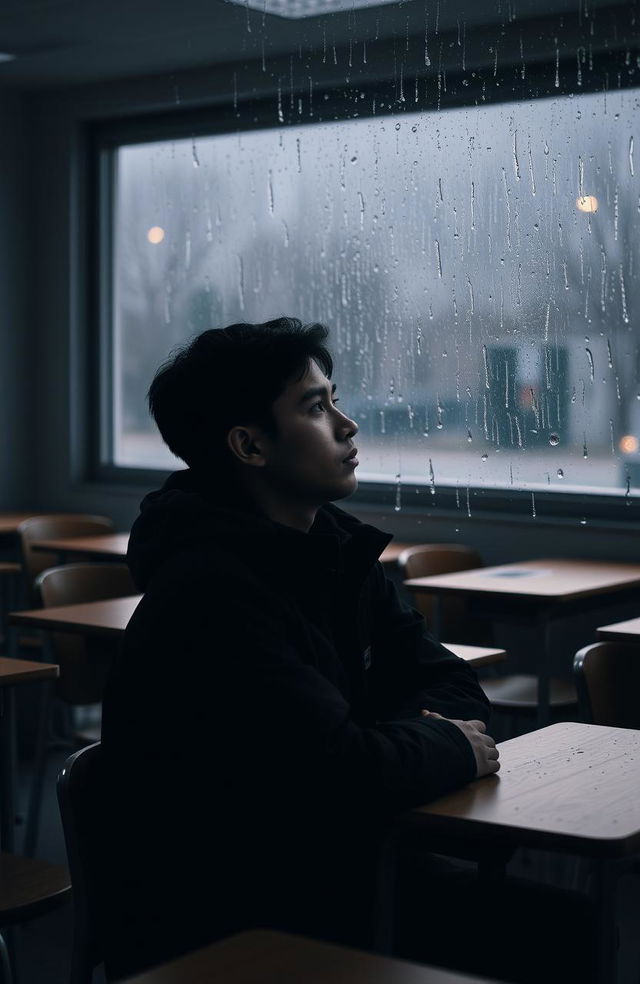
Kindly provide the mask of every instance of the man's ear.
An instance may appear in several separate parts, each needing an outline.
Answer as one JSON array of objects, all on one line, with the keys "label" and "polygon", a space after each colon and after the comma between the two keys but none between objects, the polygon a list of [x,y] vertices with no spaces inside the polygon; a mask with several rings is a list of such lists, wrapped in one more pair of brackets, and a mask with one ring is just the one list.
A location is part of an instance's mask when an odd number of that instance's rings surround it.
[{"label": "man's ear", "polygon": [[266,458],[264,453],[263,436],[259,429],[251,426],[234,426],[227,435],[227,443],[234,456],[243,464],[262,468],[266,463]]}]

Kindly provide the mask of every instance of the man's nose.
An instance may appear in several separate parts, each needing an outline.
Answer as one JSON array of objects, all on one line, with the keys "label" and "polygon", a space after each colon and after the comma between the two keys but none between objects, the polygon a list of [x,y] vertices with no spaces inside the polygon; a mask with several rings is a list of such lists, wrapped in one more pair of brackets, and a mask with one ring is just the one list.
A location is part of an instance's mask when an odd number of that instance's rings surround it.
[{"label": "man's nose", "polygon": [[345,414],[341,414],[343,419],[341,422],[341,429],[346,431],[346,437],[353,437],[358,431],[358,426],[356,422]]}]

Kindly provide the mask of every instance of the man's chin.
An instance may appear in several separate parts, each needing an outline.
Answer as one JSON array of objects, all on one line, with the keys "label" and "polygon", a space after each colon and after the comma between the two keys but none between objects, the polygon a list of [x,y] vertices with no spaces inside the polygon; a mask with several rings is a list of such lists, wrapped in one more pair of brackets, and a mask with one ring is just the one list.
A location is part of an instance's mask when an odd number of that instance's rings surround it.
[{"label": "man's chin", "polygon": [[340,489],[334,492],[328,501],[337,501],[349,497],[357,490],[358,484],[357,478],[354,474],[348,483],[342,484]]}]

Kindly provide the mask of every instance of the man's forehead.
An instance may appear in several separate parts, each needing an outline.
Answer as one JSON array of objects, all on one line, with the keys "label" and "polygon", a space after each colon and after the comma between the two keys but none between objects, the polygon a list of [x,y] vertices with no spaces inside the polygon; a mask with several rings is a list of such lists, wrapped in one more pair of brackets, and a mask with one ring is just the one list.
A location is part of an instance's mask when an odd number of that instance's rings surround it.
[{"label": "man's forehead", "polygon": [[333,391],[336,387],[315,362],[310,362],[303,374],[299,378],[293,377],[286,386],[282,396],[297,401],[301,399],[306,393],[312,390],[317,391],[320,387],[324,391]]},{"label": "man's forehead", "polygon": [[298,382],[304,387],[326,384],[332,385],[330,381],[320,367],[314,360],[310,360],[306,368],[304,373]]}]

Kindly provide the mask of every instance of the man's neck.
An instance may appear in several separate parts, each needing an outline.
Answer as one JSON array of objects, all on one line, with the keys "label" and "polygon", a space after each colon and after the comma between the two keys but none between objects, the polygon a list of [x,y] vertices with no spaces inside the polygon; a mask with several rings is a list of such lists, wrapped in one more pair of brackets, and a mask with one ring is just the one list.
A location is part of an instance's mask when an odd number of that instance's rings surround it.
[{"label": "man's neck", "polygon": [[317,507],[306,507],[299,504],[293,505],[289,505],[282,503],[260,503],[261,511],[271,520],[280,524],[294,529],[304,533],[308,533],[312,526],[316,516],[317,511]]},{"label": "man's neck", "polygon": [[278,490],[269,485],[258,483],[251,483],[241,482],[242,490],[252,504],[256,511],[272,521],[299,531],[305,533],[309,532],[314,522],[320,505],[307,503],[298,498],[285,496]]}]

